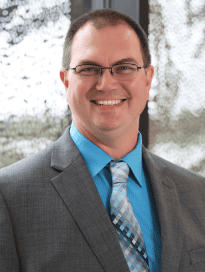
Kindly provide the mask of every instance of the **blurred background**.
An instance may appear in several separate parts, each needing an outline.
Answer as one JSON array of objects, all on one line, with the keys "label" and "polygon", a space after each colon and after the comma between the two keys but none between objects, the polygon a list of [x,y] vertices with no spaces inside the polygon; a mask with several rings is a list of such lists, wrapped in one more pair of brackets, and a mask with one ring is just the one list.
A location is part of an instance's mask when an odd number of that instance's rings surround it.
[{"label": "blurred background", "polygon": [[72,0],[68,1],[62,0],[0,0],[0,169],[40,150],[51,144],[60,137],[73,118],[66,102],[65,90],[59,76],[61,65],[64,39],[71,22],[84,13],[97,8],[110,8],[118,10],[131,16],[142,25],[148,35],[152,59],[152,64],[155,68],[155,75],[150,93],[150,98],[140,123],[140,129],[143,135],[145,146],[152,152],[172,162],[205,176],[205,89],[204,85],[205,73],[205,0],[136,0],[132,1],[100,0]]}]

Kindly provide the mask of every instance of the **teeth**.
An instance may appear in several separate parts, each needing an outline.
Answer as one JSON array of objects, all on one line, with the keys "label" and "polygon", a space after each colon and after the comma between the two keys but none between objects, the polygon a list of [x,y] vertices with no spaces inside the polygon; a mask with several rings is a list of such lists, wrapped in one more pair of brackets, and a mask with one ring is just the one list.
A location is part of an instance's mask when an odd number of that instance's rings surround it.
[{"label": "teeth", "polygon": [[108,101],[95,101],[96,104],[103,105],[109,105],[110,106],[119,104],[123,101],[121,100],[110,100]]}]

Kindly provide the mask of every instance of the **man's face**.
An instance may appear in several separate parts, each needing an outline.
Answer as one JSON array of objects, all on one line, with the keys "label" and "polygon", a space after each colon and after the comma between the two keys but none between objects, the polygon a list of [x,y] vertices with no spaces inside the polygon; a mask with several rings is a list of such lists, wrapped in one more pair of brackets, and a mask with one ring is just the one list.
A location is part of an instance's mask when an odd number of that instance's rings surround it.
[{"label": "man's face", "polygon": [[[146,69],[147,75],[144,69],[139,69],[135,77],[128,81],[124,81],[113,78],[109,69],[103,70],[102,76],[98,78],[83,78],[76,74],[74,70],[69,71],[65,80],[61,74],[61,78],[66,87],[66,98],[72,113],[73,120],[76,126],[81,133],[88,138],[93,135],[96,138],[103,133],[113,133],[113,135],[135,133],[138,131],[139,117],[143,110],[149,97],[149,92],[154,72],[154,68],[150,66]],[[127,24],[123,24],[113,27],[109,26],[99,30],[95,29],[90,23],[88,23],[76,33],[72,46],[71,52],[72,54],[70,67],[73,68],[85,61],[89,62],[93,62],[103,67],[110,67],[123,59],[133,59],[125,62],[135,64],[140,67],[144,65],[140,47],[140,42],[138,37],[134,30]],[[102,101],[125,100],[117,106],[107,106],[98,105],[91,101]],[[66,72],[62,69],[64,76]]]}]

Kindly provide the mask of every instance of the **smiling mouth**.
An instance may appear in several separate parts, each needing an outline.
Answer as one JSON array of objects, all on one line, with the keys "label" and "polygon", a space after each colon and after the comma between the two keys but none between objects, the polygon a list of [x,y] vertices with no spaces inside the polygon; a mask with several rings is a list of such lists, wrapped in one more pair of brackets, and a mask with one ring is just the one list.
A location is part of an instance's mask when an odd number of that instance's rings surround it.
[{"label": "smiling mouth", "polygon": [[128,99],[124,99],[120,100],[111,100],[107,101],[93,100],[89,101],[97,105],[102,106],[113,106],[118,105],[127,100]]}]

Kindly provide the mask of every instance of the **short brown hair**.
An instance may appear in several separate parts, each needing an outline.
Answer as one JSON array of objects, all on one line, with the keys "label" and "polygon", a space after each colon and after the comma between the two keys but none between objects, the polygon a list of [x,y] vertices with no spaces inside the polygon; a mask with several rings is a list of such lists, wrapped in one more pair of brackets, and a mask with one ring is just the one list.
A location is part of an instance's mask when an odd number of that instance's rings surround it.
[{"label": "short brown hair", "polygon": [[144,31],[139,24],[130,17],[124,14],[111,9],[98,9],[85,14],[84,14],[71,24],[66,36],[64,43],[62,64],[63,68],[68,69],[70,68],[71,56],[71,47],[74,36],[79,29],[83,26],[89,21],[91,22],[96,29],[100,29],[110,25],[111,26],[115,26],[121,24],[125,22],[129,24],[134,30],[138,36],[140,41],[142,54],[144,65],[151,65],[151,58],[149,50],[148,41],[147,37]]}]

